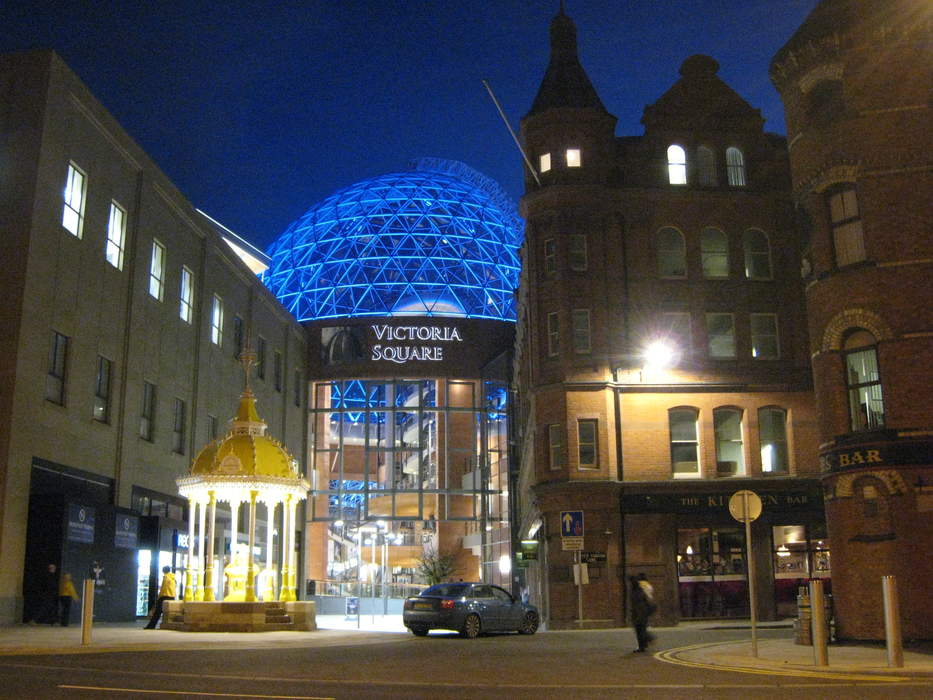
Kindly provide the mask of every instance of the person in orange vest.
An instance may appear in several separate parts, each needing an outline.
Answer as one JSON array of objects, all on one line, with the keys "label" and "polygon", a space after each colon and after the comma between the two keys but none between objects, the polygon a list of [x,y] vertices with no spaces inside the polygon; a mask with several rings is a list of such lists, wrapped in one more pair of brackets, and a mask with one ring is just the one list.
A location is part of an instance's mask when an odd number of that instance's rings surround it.
[{"label": "person in orange vest", "polygon": [[164,566],[162,570],[163,577],[158,597],[148,624],[144,629],[155,629],[159,621],[163,611],[163,601],[175,599],[177,594],[175,578],[170,566]]},{"label": "person in orange vest", "polygon": [[71,577],[70,573],[63,573],[59,585],[58,595],[59,609],[59,617],[60,625],[64,627],[69,626],[70,616],[70,612],[72,600],[78,600],[79,598]]}]

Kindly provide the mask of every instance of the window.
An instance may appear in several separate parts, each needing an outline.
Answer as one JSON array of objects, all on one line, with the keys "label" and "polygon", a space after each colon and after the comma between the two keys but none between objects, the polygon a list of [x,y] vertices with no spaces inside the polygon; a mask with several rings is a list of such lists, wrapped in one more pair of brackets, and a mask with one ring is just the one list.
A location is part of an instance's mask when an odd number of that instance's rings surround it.
[{"label": "window", "polygon": [[566,159],[567,167],[581,167],[582,164],[581,159],[581,153],[579,149],[567,149],[566,154]]},{"label": "window", "polygon": [[274,377],[274,386],[276,391],[282,391],[283,381],[283,375],[282,354],[278,351],[274,351],[274,363],[273,367]]},{"label": "window", "polygon": [[585,235],[581,234],[575,234],[570,237],[569,264],[571,270],[576,271],[586,271],[588,266],[587,249],[587,239]]},{"label": "window", "polygon": [[864,246],[863,232],[856,191],[852,184],[831,194],[828,199],[830,214],[836,265],[840,267],[864,260],[866,256]]},{"label": "window", "polygon": [[681,354],[687,351],[692,347],[691,316],[689,312],[669,312],[661,314],[662,326],[659,334],[663,339],[668,341],[673,347],[674,353]]},{"label": "window", "polygon": [[742,151],[735,147],[729,147],[726,151],[726,159],[728,184],[733,187],[744,187],[746,184],[746,177],[744,159]]},{"label": "window", "polygon": [[848,336],[844,344],[844,358],[850,418],[851,431],[871,430],[884,427],[884,410],[877,352],[876,340],[872,334],[863,330],[857,330]]},{"label": "window", "polygon": [[676,408],[668,410],[672,469],[673,478],[694,477],[700,476],[700,469],[698,443],[698,412],[695,408]]},{"label": "window", "polygon": [[686,154],[685,150],[679,145],[672,145],[667,148],[668,170],[669,183],[673,185],[683,185],[687,184]]},{"label": "window", "polygon": [[266,341],[262,336],[258,336],[257,341],[257,356],[256,360],[257,374],[258,379],[265,379],[266,353]]},{"label": "window", "polygon": [[768,236],[763,231],[756,229],[748,229],[743,236],[743,245],[745,257],[745,265],[746,277],[749,279],[768,280],[772,278],[770,247]]},{"label": "window", "polygon": [[189,268],[183,266],[181,271],[180,294],[180,318],[190,324],[193,320],[193,274]]},{"label": "window", "polygon": [[590,328],[590,311],[587,309],[574,309],[572,312],[572,337],[573,349],[575,353],[582,354],[589,353],[591,349]]},{"label": "window", "polygon": [[116,268],[122,270],[124,255],[126,228],[126,212],[122,207],[112,200],[110,207],[105,255],[107,262]]},{"label": "window", "polygon": [[829,124],[841,116],[845,108],[842,80],[834,80],[830,79],[821,81],[812,88],[806,98],[805,105],[806,117],[814,126],[821,127]]},{"label": "window", "polygon": [[293,401],[296,407],[301,407],[302,393],[303,393],[301,376],[302,377],[300,369],[296,369],[294,372]]},{"label": "window", "polygon": [[85,211],[86,191],[86,175],[73,163],[69,163],[67,172],[62,220],[63,227],[80,240],[83,234],[83,227]]},{"label": "window", "polygon": [[552,238],[544,240],[544,270],[546,274],[551,274],[555,273],[557,269],[556,256],[556,239]]},{"label": "window", "polygon": [[706,315],[708,343],[708,352],[710,357],[719,359],[726,358],[735,358],[736,354],[735,342],[734,323],[733,315],[729,313],[710,313]]},{"label": "window", "polygon": [[710,148],[706,146],[700,146],[697,150],[697,172],[698,182],[700,186],[710,187],[718,185],[718,179],[716,169],[716,164],[714,151]]},{"label": "window", "polygon": [[741,475],[745,473],[745,467],[742,428],[742,410],[729,408],[720,408],[713,411],[717,466],[717,476],[730,476]]},{"label": "window", "polygon": [[657,235],[658,274],[662,277],[675,278],[686,278],[686,264],[685,243],[683,235],[677,230],[666,226],[660,230]]},{"label": "window", "polygon": [[548,432],[549,468],[553,470],[564,468],[564,430],[562,425],[558,424],[551,424],[547,426]]},{"label": "window", "polygon": [[45,397],[48,401],[60,405],[64,405],[65,394],[66,362],[69,337],[52,330],[48,362],[48,368],[46,380]]},{"label": "window", "polygon": [[224,315],[223,300],[216,294],[213,295],[211,322],[211,342],[219,347],[222,346],[223,334],[223,327]]},{"label": "window", "polygon": [[558,355],[560,351],[559,325],[557,312],[550,312],[547,316],[547,340],[548,356],[553,357]]},{"label": "window", "polygon": [[161,302],[164,296],[165,270],[165,248],[159,241],[154,239],[151,253],[149,287],[149,292],[151,296]]},{"label": "window", "polygon": [[701,234],[701,261],[704,278],[727,278],[729,274],[729,261],[728,238],[724,232],[714,228],[705,228]]},{"label": "window", "polygon": [[740,618],[749,616],[745,537],[741,528],[711,528],[679,528],[676,558],[681,618]]},{"label": "window", "polygon": [[540,155],[539,160],[539,169],[541,173],[548,172],[551,168],[551,157],[550,153],[545,153]]},{"label": "window", "polygon": [[139,433],[140,437],[148,441],[153,441],[156,401],[156,388],[154,384],[144,381],[143,387],[140,426]]},{"label": "window", "polygon": [[181,399],[175,398],[174,402],[173,419],[173,451],[178,454],[185,454],[185,419],[186,407],[185,402]]},{"label": "window", "polygon": [[234,348],[234,357],[238,359],[243,352],[244,340],[244,322],[242,318],[236,315],[233,322]]},{"label": "window", "polygon": [[789,466],[789,460],[786,427],[786,411],[780,408],[772,407],[759,408],[758,414],[759,436],[761,455],[761,464],[763,473],[787,473]]},{"label": "window", "polygon": [[207,419],[207,424],[208,440],[212,441],[216,439],[218,435],[218,420],[216,416],[208,414]]},{"label": "window", "polygon": [[578,445],[579,469],[594,469],[598,467],[598,446],[597,439],[598,433],[596,420],[578,420]]},{"label": "window", "polygon": [[780,353],[777,314],[750,314],[750,320],[752,351],[752,356],[756,359],[779,359]]},{"label": "window", "polygon": [[105,423],[109,422],[109,401],[110,393],[111,361],[103,356],[98,356],[93,407],[93,418],[97,421]]}]

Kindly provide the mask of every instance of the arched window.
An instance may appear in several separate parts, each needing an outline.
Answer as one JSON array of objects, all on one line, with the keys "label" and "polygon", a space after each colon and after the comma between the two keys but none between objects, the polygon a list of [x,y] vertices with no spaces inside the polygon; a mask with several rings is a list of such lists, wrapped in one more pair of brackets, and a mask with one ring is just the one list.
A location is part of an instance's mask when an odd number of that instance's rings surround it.
[{"label": "arched window", "polygon": [[686,153],[683,147],[675,144],[669,146],[667,150],[668,166],[669,183],[673,185],[683,185],[687,184]]},{"label": "arched window", "polygon": [[707,187],[716,186],[718,183],[716,168],[715,153],[710,147],[704,146],[700,146],[697,150],[697,159],[696,164],[698,185]]},{"label": "arched window", "polygon": [[662,277],[669,277],[682,278],[686,277],[686,266],[685,243],[683,235],[676,229],[666,226],[659,231],[656,238],[657,248],[658,274]]},{"label": "arched window", "polygon": [[750,279],[767,280],[772,278],[770,247],[768,236],[763,231],[756,229],[748,229],[743,236],[743,243],[745,262],[746,277]]},{"label": "arched window", "polygon": [[696,477],[700,476],[700,468],[698,444],[698,410],[690,407],[669,408],[669,423],[672,472],[674,478]]},{"label": "arched window", "polygon": [[820,127],[828,125],[841,116],[845,107],[842,81],[832,79],[830,80],[823,80],[811,88],[805,99],[806,118],[812,125]]},{"label": "arched window", "polygon": [[744,187],[746,184],[746,178],[744,158],[742,151],[735,147],[729,147],[726,151],[727,175],[729,185],[735,187]]},{"label": "arched window", "polygon": [[745,474],[742,417],[743,413],[740,409],[732,408],[718,408],[713,411],[717,466],[717,476],[733,476]]},{"label": "arched window", "polygon": [[788,453],[786,422],[787,412],[779,407],[764,407],[759,409],[758,414],[759,436],[762,471],[767,474],[788,472]]},{"label": "arched window", "polygon": [[701,234],[701,261],[704,278],[725,278],[729,276],[729,262],[728,239],[725,233],[715,228],[705,228]]},{"label": "arched window", "polygon": [[843,345],[851,431],[858,431],[884,428],[884,409],[877,353],[876,339],[870,332],[860,329],[849,334]]}]

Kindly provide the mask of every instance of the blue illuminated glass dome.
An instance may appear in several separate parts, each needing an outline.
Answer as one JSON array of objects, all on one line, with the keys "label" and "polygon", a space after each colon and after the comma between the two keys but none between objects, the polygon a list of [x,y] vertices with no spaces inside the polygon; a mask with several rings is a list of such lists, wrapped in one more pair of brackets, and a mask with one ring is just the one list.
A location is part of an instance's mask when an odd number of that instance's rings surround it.
[{"label": "blue illuminated glass dome", "polygon": [[462,163],[434,159],[421,159],[411,162],[410,170],[377,176],[342,189],[316,205],[295,222],[269,247],[270,266],[263,276],[264,282],[286,308],[300,321],[341,317],[420,315],[515,320],[513,290],[518,287],[523,228],[513,203],[493,181]]}]

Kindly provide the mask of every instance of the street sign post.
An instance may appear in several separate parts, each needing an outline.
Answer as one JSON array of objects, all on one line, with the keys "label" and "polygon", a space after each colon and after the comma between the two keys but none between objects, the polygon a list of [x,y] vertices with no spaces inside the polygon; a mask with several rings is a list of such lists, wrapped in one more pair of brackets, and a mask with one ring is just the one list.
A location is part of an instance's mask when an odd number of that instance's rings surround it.
[{"label": "street sign post", "polygon": [[757,494],[749,490],[739,490],[731,496],[729,502],[729,511],[733,518],[745,524],[745,532],[749,597],[752,638],[751,641],[752,655],[758,657],[757,636],[757,604],[755,578],[755,569],[751,535],[751,522],[758,518],[762,511],[762,501]]},{"label": "street sign post", "polygon": [[578,589],[578,624],[582,624],[583,616],[583,585],[588,582],[586,567],[582,562],[581,554],[584,542],[584,515],[582,509],[573,511],[560,511],[560,522],[562,545],[562,551],[575,551],[573,569],[575,583]]}]

